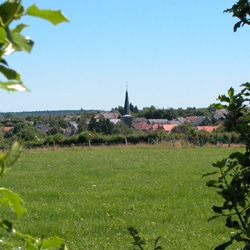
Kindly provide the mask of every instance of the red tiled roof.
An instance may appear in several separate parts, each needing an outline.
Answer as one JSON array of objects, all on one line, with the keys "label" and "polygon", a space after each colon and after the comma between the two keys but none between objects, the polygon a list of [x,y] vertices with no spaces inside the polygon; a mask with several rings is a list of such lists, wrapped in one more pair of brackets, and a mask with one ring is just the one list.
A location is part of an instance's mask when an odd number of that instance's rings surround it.
[{"label": "red tiled roof", "polygon": [[217,129],[219,129],[217,128],[221,125],[216,125],[218,126],[197,126],[198,131],[203,130],[208,131],[206,132],[211,132]]},{"label": "red tiled roof", "polygon": [[139,129],[143,131],[148,131],[153,129],[153,125],[152,124],[148,124],[145,122],[141,122],[139,123],[135,123],[134,122],[133,127]]},{"label": "red tiled roof", "polygon": [[167,132],[170,132],[173,128],[177,126],[177,124],[155,124],[153,127],[154,130],[159,130],[163,129]]},{"label": "red tiled roof", "polygon": [[169,130],[169,132],[175,127],[179,125],[176,124],[164,124],[163,126],[164,130],[168,132]]},{"label": "red tiled roof", "polygon": [[4,127],[3,130],[4,132],[8,132],[9,130],[13,128],[14,127],[8,126]]},{"label": "red tiled roof", "polygon": [[195,120],[197,117],[198,116],[188,116],[184,118],[186,119],[186,120],[191,122]]}]

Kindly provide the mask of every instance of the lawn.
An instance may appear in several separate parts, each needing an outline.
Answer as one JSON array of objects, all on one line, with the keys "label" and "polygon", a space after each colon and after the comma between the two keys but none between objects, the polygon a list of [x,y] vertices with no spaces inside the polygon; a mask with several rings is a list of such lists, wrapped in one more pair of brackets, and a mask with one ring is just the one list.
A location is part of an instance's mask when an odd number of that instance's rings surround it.
[{"label": "lawn", "polygon": [[[208,222],[208,218],[214,215],[211,207],[216,204],[220,206],[220,200],[213,189],[207,188],[205,184],[209,178],[200,178],[203,174],[213,171],[212,163],[239,149],[223,148],[167,148],[155,146],[107,147],[90,149],[86,148],[47,150],[28,150],[23,153],[20,159],[13,169],[7,172],[1,184],[20,194],[24,200],[27,213],[21,221],[11,215],[7,215],[14,221],[17,228],[26,233],[39,236],[43,233],[46,237],[56,235],[66,239],[68,248],[72,250],[85,249],[133,249],[131,237],[128,232],[127,228],[133,226],[147,243],[144,249],[153,249],[154,239],[160,236],[160,245],[165,249],[211,249],[226,240],[230,235],[230,230],[226,230],[221,219]],[[2,213],[6,213],[5,209],[1,207]]]}]

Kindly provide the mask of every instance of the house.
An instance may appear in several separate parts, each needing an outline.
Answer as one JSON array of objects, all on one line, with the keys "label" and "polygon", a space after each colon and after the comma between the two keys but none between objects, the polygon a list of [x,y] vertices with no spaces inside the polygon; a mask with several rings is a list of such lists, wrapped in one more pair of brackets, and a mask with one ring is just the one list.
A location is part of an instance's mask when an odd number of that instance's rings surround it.
[{"label": "house", "polygon": [[184,118],[189,122],[192,122],[197,119],[197,116],[188,116]]},{"label": "house", "polygon": [[198,126],[205,125],[203,126],[211,124],[211,122],[212,122],[210,118],[206,116],[189,116],[184,119],[187,119],[185,120],[189,122],[194,126]]},{"label": "house", "polygon": [[173,119],[167,122],[170,124],[182,125],[183,123],[187,121],[185,118],[181,117],[179,118]]},{"label": "house", "polygon": [[147,123],[147,118],[143,117],[137,117],[134,119],[134,123],[139,123],[143,122]]},{"label": "house", "polygon": [[76,134],[78,130],[78,124],[74,121],[69,121],[69,123],[71,131],[72,134]]},{"label": "house", "polygon": [[150,124],[154,124],[152,125],[157,124],[167,124],[168,122],[168,120],[166,119],[148,119],[148,123]]},{"label": "house", "polygon": [[203,130],[209,132],[210,133],[216,130],[221,126],[219,125],[215,126],[197,126],[197,130],[199,131]]},{"label": "house", "polygon": [[162,130],[163,130],[167,132],[168,133],[170,133],[174,127],[179,126],[176,124],[155,124],[154,126],[154,130],[159,130],[157,131]]},{"label": "house", "polygon": [[119,118],[119,114],[118,113],[108,112],[102,112],[94,117],[96,118],[94,119],[98,119],[102,118],[111,120],[112,119],[117,119]]},{"label": "house", "polygon": [[146,123],[148,122],[140,122],[138,123],[133,123],[132,126],[134,128],[142,131],[145,132],[153,131],[153,125],[151,124]]},{"label": "house", "polygon": [[116,124],[119,122],[121,122],[121,120],[116,118],[117,119],[109,119],[111,123]]},{"label": "house", "polygon": [[213,114],[213,118],[217,121],[224,121],[226,118],[226,116],[228,112],[228,110],[224,109],[218,109],[214,111]]},{"label": "house", "polygon": [[40,123],[33,126],[41,131],[41,132],[46,133],[51,129],[49,126],[43,123]]},{"label": "house", "polygon": [[210,118],[206,116],[198,116],[196,119],[191,122],[193,126],[205,126],[211,124],[212,122]]}]

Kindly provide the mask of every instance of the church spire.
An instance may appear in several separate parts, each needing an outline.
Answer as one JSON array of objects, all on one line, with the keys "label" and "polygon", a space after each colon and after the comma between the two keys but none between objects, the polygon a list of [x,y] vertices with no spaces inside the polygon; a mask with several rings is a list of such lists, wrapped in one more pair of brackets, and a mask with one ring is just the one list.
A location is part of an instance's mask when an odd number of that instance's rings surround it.
[{"label": "church spire", "polygon": [[130,115],[130,107],[128,95],[128,90],[126,85],[125,103],[124,106],[124,113],[123,111],[124,114],[122,115]]},{"label": "church spire", "polygon": [[124,109],[123,113],[122,120],[128,127],[131,127],[132,125],[132,116],[130,114],[130,107],[128,95],[128,89],[126,85],[126,89],[125,100]]}]

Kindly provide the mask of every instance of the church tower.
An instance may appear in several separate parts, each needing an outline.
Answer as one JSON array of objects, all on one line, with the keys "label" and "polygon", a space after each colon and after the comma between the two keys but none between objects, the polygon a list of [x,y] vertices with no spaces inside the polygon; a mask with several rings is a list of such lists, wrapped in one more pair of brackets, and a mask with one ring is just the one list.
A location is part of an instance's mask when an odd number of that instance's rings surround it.
[{"label": "church tower", "polygon": [[128,90],[126,89],[125,99],[124,110],[122,118],[122,120],[127,126],[132,127],[132,116],[130,114],[130,107],[128,95]]}]

